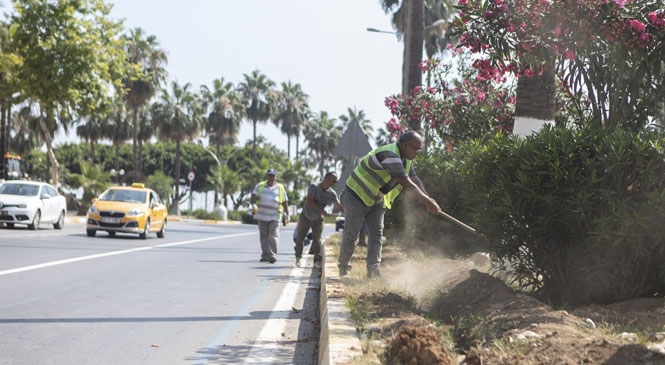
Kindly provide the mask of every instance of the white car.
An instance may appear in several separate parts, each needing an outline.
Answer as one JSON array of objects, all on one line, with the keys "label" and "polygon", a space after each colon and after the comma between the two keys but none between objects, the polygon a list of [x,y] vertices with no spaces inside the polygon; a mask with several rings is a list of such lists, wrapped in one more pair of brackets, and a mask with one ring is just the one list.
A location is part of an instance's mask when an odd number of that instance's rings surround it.
[{"label": "white car", "polygon": [[27,225],[29,229],[34,230],[39,229],[40,223],[46,223],[53,224],[55,229],[62,229],[64,225],[66,210],[66,198],[58,193],[54,187],[46,183],[30,181],[13,181],[5,181],[0,187],[0,222],[11,228],[16,224],[22,224]]}]

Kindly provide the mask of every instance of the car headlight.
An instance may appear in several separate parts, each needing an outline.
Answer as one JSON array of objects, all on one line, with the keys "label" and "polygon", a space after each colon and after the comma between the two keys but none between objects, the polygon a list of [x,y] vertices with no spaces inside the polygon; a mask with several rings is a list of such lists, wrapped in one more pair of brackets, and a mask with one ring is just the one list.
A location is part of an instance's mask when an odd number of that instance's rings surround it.
[{"label": "car headlight", "polygon": [[89,210],[90,213],[95,214],[99,214],[98,208],[95,206],[91,206]]},{"label": "car headlight", "polygon": [[139,216],[143,215],[144,211],[142,210],[144,209],[138,208],[130,210],[127,214],[129,216]]}]

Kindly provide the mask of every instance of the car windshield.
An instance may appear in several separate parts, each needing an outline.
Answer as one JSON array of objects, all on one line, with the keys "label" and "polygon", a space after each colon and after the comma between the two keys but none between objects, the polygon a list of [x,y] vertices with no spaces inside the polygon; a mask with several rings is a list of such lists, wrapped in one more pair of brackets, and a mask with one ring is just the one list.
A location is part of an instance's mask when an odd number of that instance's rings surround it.
[{"label": "car windshield", "polygon": [[146,191],[131,190],[111,189],[113,190],[108,190],[100,196],[99,200],[104,201],[118,201],[127,202],[144,203],[146,200]]},{"label": "car windshield", "polygon": [[0,194],[14,195],[25,196],[36,196],[39,190],[39,186],[28,184],[7,183],[0,186]]}]

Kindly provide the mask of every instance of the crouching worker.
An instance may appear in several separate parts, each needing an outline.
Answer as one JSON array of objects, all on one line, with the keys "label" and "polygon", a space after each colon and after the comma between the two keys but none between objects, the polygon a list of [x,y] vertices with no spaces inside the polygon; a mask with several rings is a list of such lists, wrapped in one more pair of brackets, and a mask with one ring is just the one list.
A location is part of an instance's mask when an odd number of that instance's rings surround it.
[{"label": "crouching worker", "polygon": [[324,223],[324,217],[330,215],[324,210],[327,205],[334,204],[340,211],[344,212],[344,209],[340,203],[336,192],[332,187],[338,180],[336,172],[328,172],[321,183],[309,185],[307,193],[306,202],[300,215],[297,225],[297,233],[295,249],[296,265],[300,268],[304,241],[311,227],[312,237],[311,250],[314,256],[314,268],[321,268],[322,255],[321,238]]}]

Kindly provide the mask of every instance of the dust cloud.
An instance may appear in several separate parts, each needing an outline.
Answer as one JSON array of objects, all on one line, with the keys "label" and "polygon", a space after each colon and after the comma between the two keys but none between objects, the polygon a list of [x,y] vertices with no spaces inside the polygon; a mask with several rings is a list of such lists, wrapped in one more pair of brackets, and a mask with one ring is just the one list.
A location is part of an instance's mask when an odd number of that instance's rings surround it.
[{"label": "dust cloud", "polygon": [[[399,246],[403,256],[396,258],[382,269],[383,275],[392,288],[405,291],[414,296],[421,306],[426,307],[439,293],[444,292],[456,283],[466,279],[471,269],[487,272],[490,266],[490,260],[489,255],[475,251],[464,241],[465,235],[451,235],[452,225],[443,218],[433,218],[418,204],[406,204],[404,211],[404,228],[399,232],[392,231],[388,244],[393,244]],[[393,260],[390,256],[384,254],[384,260]]]}]

